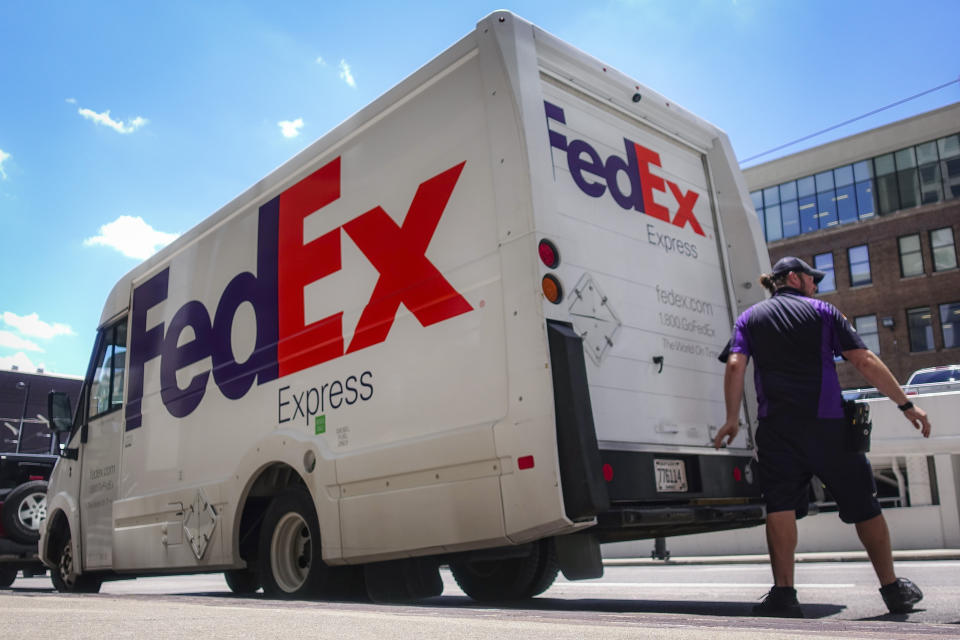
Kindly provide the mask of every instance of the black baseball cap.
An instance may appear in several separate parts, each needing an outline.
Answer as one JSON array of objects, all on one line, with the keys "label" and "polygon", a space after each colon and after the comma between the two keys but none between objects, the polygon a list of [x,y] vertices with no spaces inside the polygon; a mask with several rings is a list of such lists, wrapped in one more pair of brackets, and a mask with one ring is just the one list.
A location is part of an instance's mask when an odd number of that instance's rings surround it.
[{"label": "black baseball cap", "polygon": [[826,274],[822,271],[813,268],[804,261],[798,258],[791,256],[786,256],[777,261],[773,267],[771,274],[774,278],[792,272],[798,272],[807,274],[813,277],[815,284],[819,284]]}]

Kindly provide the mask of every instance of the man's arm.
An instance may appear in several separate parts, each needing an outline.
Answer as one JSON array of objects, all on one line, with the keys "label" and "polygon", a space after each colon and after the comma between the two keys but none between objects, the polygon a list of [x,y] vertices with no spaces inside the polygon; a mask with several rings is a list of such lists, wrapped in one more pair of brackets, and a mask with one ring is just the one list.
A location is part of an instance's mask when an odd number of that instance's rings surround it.
[{"label": "man's arm", "polygon": [[[714,445],[716,449],[731,443],[738,433],[739,429],[739,414],[743,395],[745,375],[748,359],[746,355],[739,353],[730,353],[726,365],[724,379],[724,392],[726,411],[725,423],[715,436]],[[727,442],[722,442],[726,436]]]},{"label": "man's arm", "polygon": [[[867,349],[855,349],[842,352],[843,357],[852,363],[866,380],[899,406],[908,402],[907,397],[888,368],[874,353]],[[926,412],[920,408],[915,406],[903,413],[915,428],[921,431],[923,437],[929,437],[931,428]]]}]

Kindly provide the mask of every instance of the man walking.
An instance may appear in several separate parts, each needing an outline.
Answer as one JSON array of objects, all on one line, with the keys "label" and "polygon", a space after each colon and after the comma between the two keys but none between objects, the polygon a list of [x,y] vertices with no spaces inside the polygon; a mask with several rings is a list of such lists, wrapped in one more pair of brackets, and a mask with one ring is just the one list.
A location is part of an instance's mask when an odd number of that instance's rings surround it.
[{"label": "man walking", "polygon": [[841,520],[853,524],[880,581],[882,598],[891,613],[909,612],[923,595],[910,580],[895,577],[889,531],[875,494],[876,488],[870,463],[864,454],[845,451],[842,397],[833,357],[841,355],[853,364],[865,379],[897,404],[911,424],[928,438],[931,426],[924,411],[909,401],[884,363],[866,347],[845,317],[832,304],[811,298],[824,274],[796,257],[784,257],[775,264],[770,274],[761,275],[760,282],[774,295],[748,309],[737,320],[728,346],[724,382],[726,420],[713,441],[716,448],[730,443],[739,431],[739,415],[748,358],[754,357],[759,426],[756,437],[760,484],[767,507],[766,536],[775,584],[762,602],[754,607],[754,614],[770,616],[803,617],[794,586],[794,554],[797,542],[796,519],[807,514],[808,486],[813,474],[824,483],[837,502]]}]

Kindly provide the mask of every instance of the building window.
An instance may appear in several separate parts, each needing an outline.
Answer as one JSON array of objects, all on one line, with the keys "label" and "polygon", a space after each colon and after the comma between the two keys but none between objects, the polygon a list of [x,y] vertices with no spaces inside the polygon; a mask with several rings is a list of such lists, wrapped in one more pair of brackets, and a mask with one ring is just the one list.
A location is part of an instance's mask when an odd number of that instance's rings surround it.
[{"label": "building window", "polygon": [[859,245],[848,249],[848,259],[850,271],[850,282],[851,286],[859,286],[869,284],[872,282],[869,257],[869,253],[867,245]]},{"label": "building window", "polygon": [[938,159],[937,144],[934,140],[916,146],[918,167],[920,182],[921,200],[922,204],[936,203],[943,200],[942,184]]},{"label": "building window", "polygon": [[898,239],[901,273],[901,277],[909,277],[923,274],[924,272],[920,238],[920,234],[912,234],[907,236],[903,236]]},{"label": "building window", "polygon": [[960,302],[944,304],[939,305],[940,313],[940,318],[944,348],[955,348],[960,347]]},{"label": "building window", "polygon": [[942,138],[937,141],[940,161],[940,165],[943,181],[944,195],[946,199],[960,198],[960,133]]},{"label": "building window", "polygon": [[796,200],[781,203],[781,214],[783,225],[783,234],[784,238],[799,235],[800,231],[800,224],[798,204]]},{"label": "building window", "polygon": [[874,160],[879,211],[881,215],[890,213],[899,209],[900,205],[897,183],[896,169],[894,162],[894,157],[892,153],[876,157]]},{"label": "building window", "polygon": [[768,242],[779,240],[783,237],[780,214],[780,205],[769,205],[764,208],[765,214],[765,221],[766,237]]},{"label": "building window", "polygon": [[860,316],[855,318],[855,328],[861,339],[869,350],[876,354],[880,353],[878,325],[876,315],[869,315],[865,316]]},{"label": "building window", "polygon": [[832,253],[819,254],[814,256],[814,268],[818,270],[822,271],[826,274],[822,281],[818,284],[818,291],[822,293],[828,293],[836,290],[836,286],[833,257]]},{"label": "building window", "polygon": [[920,187],[917,170],[916,154],[913,146],[896,152],[895,157],[900,200],[900,208],[904,209],[918,206],[921,202]]},{"label": "building window", "polygon": [[931,316],[931,311],[929,307],[907,309],[908,329],[911,352],[934,351],[933,330]]},{"label": "building window", "polygon": [[941,228],[930,232],[934,271],[936,272],[949,270],[957,268],[957,260],[952,227]]},{"label": "building window", "polygon": [[818,230],[817,201],[816,196],[802,196],[798,202],[800,218],[801,233],[808,233]]},{"label": "building window", "polygon": [[854,176],[856,181],[857,209],[860,219],[866,219],[875,216],[875,208],[873,194],[873,182],[872,163],[868,160],[853,164]]}]

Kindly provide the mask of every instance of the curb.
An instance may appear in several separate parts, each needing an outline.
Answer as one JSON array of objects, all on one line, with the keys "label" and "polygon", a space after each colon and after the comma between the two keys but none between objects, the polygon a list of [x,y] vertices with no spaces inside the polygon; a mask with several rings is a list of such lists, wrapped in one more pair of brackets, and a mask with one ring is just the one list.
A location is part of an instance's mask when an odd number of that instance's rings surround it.
[{"label": "curb", "polygon": [[[748,555],[670,557],[666,560],[647,558],[605,558],[603,562],[604,566],[647,566],[680,565],[733,564],[769,564],[769,557],[765,554],[752,554]],[[866,551],[851,551],[849,552],[812,552],[796,553],[796,563],[831,562],[869,562]],[[932,549],[928,550],[911,550],[893,551],[894,561],[925,561],[960,560],[960,549]]]}]

